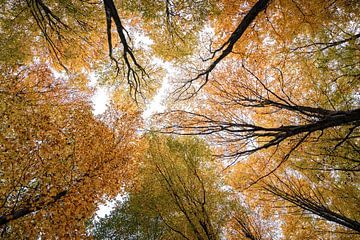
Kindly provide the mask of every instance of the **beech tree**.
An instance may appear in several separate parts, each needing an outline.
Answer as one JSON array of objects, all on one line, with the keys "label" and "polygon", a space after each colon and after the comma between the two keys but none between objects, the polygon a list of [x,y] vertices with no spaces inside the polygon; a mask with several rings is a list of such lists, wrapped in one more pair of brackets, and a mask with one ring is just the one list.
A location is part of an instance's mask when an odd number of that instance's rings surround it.
[{"label": "beech tree", "polygon": [[[162,131],[183,134],[206,135],[217,134],[222,138],[227,138],[229,142],[235,142],[241,146],[231,150],[230,156],[234,156],[252,153],[265,148],[276,146],[282,142],[295,137],[299,138],[295,145],[301,144],[309,135],[329,129],[342,126],[349,129],[344,141],[351,137],[359,123],[359,110],[357,106],[356,94],[350,86],[356,86],[358,62],[356,56],[358,49],[356,42],[358,35],[350,33],[350,37],[335,41],[316,43],[316,38],[328,38],[329,30],[324,30],[308,41],[315,44],[305,44],[295,48],[291,44],[290,49],[274,49],[275,60],[269,59],[271,49],[266,52],[262,48],[258,51],[243,49],[235,49],[233,56],[213,78],[206,90],[205,96],[209,101],[194,106],[195,109],[203,109],[203,111],[173,110],[169,111],[168,115],[174,115],[174,119],[186,119],[167,127]],[[208,82],[210,73],[214,67],[213,62],[208,69],[186,84],[190,84],[199,78],[205,76],[204,84]],[[257,63],[259,57],[264,57],[265,67],[260,67]],[[293,44],[302,36],[299,34],[292,37]],[[329,89],[331,83],[336,90],[333,94]],[[249,147],[249,142],[258,142],[253,147]],[[339,21],[344,17],[340,15],[335,20]],[[350,28],[351,22],[344,26]],[[300,48],[305,52],[297,53]],[[268,11],[273,10],[269,4]],[[226,42],[232,42],[230,37]],[[312,48],[321,45],[319,49]],[[270,120],[276,120],[274,125]],[[306,96],[302,95],[307,89]],[[265,42],[264,47],[270,45]],[[279,27],[278,34],[282,33]],[[311,51],[308,54],[304,49]],[[272,34],[267,32],[262,35]],[[253,40],[243,39],[248,42]],[[219,63],[224,58],[220,57]],[[347,65],[356,68],[351,69]],[[342,92],[341,98],[338,92]]]},{"label": "beech tree", "polygon": [[[0,213],[1,236],[7,238],[15,238],[19,236],[31,238],[41,237],[50,238],[56,235],[63,237],[78,237],[84,234],[84,222],[91,215],[102,198],[108,196],[113,196],[130,173],[126,171],[125,165],[131,163],[131,152],[133,147],[128,143],[134,139],[134,129],[130,127],[114,132],[103,123],[93,117],[89,106],[77,90],[63,86],[61,78],[55,79],[46,65],[35,65],[30,67],[2,67],[1,86],[1,166],[0,170],[1,188],[1,208]],[[117,121],[122,121],[127,124],[135,124],[137,115],[120,117]]]},{"label": "beech tree", "polygon": [[226,197],[226,193],[220,190],[221,183],[216,181],[216,164],[210,159],[209,150],[201,141],[189,138],[177,139],[158,137],[153,135],[149,137],[148,147],[141,162],[139,174],[129,195],[123,203],[119,203],[119,209],[115,210],[110,217],[99,222],[98,226],[95,225],[95,236],[100,239],[107,238],[132,239],[130,238],[145,239],[174,238],[179,239],[219,239],[221,229],[228,217]]},{"label": "beech tree", "polygon": [[227,186],[220,175],[221,165],[211,156],[208,147],[199,139],[186,137],[178,138],[149,135],[147,140],[145,155],[139,163],[139,171],[123,198],[117,202],[111,214],[102,219],[95,221],[92,229],[95,239],[165,239],[169,238],[178,239],[217,239],[224,235],[229,239],[272,239],[271,234],[265,232],[266,228],[257,217],[245,203],[241,203],[236,191]]}]

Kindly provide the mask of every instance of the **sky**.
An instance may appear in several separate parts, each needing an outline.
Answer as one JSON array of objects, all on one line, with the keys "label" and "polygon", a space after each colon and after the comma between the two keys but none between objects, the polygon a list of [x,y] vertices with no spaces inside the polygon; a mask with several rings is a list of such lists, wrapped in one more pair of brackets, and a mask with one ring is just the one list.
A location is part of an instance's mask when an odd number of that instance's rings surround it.
[{"label": "sky", "polygon": [[[170,86],[169,79],[176,71],[174,67],[168,62],[164,62],[157,58],[154,58],[153,62],[158,65],[161,65],[167,72],[165,76],[161,81],[161,85],[154,97],[151,99],[142,115],[142,116],[145,121],[151,118],[153,114],[164,111],[165,107],[163,103],[167,95]],[[91,99],[93,107],[93,114],[96,115],[103,113],[107,108],[108,103],[111,99],[111,90],[109,87],[103,86],[96,86],[96,79],[96,75],[94,73],[90,73],[90,81],[89,85],[97,87],[94,94]]]},{"label": "sky", "polygon": [[120,201],[124,199],[124,195],[122,194],[118,194],[115,198],[109,201],[107,201],[103,204],[101,204],[98,206],[98,210],[97,210],[95,219],[103,218],[111,212],[111,211],[115,206],[116,201]]},{"label": "sky", "polygon": [[[151,119],[152,115],[165,110],[164,101],[167,95],[170,85],[169,80],[170,76],[175,75],[175,69],[170,63],[162,61],[158,59],[154,59],[154,63],[161,65],[167,72],[165,76],[161,81],[161,85],[154,97],[151,99],[142,115],[143,118],[146,122]],[[95,92],[91,99],[93,107],[93,114],[95,115],[102,114],[107,108],[108,103],[111,99],[111,90],[109,87],[101,86],[96,86],[97,79],[95,73],[90,73],[90,81],[89,85],[96,88]],[[96,219],[102,218],[109,214],[114,207],[117,200],[121,200],[124,196],[120,193],[116,198],[99,205],[96,214]]]}]

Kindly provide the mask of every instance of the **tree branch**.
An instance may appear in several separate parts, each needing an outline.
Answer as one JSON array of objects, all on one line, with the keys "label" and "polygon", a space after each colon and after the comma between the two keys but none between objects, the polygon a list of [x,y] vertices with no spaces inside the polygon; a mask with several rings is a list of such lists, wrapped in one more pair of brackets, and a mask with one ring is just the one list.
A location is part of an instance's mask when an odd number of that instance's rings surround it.
[{"label": "tree branch", "polygon": [[204,77],[204,81],[197,89],[195,92],[185,99],[189,99],[202,89],[206,84],[209,80],[209,75],[222,60],[231,53],[234,46],[257,16],[264,10],[265,10],[270,0],[259,0],[250,10],[242,20],[235,30],[228,39],[221,47],[217,49],[212,53],[212,57],[209,59],[214,59],[216,54],[221,51],[222,51],[220,55],[212,62],[208,68],[201,72],[195,77],[187,82],[182,86],[175,91],[180,93],[180,96],[186,92],[189,89],[193,83],[203,77]]}]

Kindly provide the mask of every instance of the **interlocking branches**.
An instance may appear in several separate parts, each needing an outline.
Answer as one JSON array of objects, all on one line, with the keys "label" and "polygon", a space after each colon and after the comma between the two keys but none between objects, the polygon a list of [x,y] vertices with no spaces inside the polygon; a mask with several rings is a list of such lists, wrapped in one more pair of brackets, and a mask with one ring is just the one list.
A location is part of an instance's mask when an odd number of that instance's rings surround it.
[{"label": "interlocking branches", "polygon": [[[185,99],[189,99],[195,95],[206,85],[209,80],[210,74],[221,61],[232,52],[234,46],[242,36],[247,29],[250,25],[261,12],[265,10],[270,0],[259,0],[250,10],[243,19],[231,35],[226,42],[225,42],[217,49],[211,53],[211,57],[206,60],[213,60],[209,67],[202,71],[195,77],[188,81],[174,92],[179,93],[182,95],[193,85],[193,83],[203,78],[204,79],[200,86],[196,90],[195,92]],[[221,53],[217,58],[216,56],[220,51]]]},{"label": "interlocking branches", "polygon": [[[165,167],[167,163],[155,163],[156,170],[162,181],[164,181],[166,190],[171,197],[175,204],[183,215],[197,239],[204,239],[204,235],[208,240],[215,239],[217,234],[212,223],[207,209],[206,200],[207,194],[203,180],[199,174],[194,163],[190,160],[187,164],[188,170],[190,173],[193,181],[192,185],[189,185],[188,179],[184,179],[184,177],[169,167]],[[165,224],[176,232],[185,237],[185,234],[178,230],[169,223]],[[193,188],[196,184],[200,187],[198,194],[194,194],[194,190]]]},{"label": "interlocking branches", "polygon": [[312,47],[316,47],[319,49],[312,51],[307,52],[309,53],[317,51],[323,51],[329,48],[338,46],[347,42],[356,40],[356,39],[360,38],[360,33],[358,33],[348,38],[336,41],[330,42],[315,42],[302,46],[291,49],[292,51],[296,51]]},{"label": "interlocking branches", "polygon": [[55,14],[53,12],[42,0],[27,0],[26,2],[31,14],[44,37],[46,42],[49,46],[52,53],[55,57],[59,64],[67,71],[68,71],[65,65],[61,61],[60,57],[61,51],[58,45],[54,41],[49,30],[54,31],[60,41],[63,37],[61,30],[68,30],[71,28]]},{"label": "interlocking branches", "polygon": [[276,181],[281,184],[278,186],[273,182],[269,182],[263,187],[268,191],[276,196],[293,204],[301,208],[325,219],[329,221],[337,223],[343,226],[356,231],[360,233],[360,223],[356,219],[352,219],[348,217],[341,213],[336,212],[330,209],[328,205],[325,197],[320,191],[315,188],[311,188],[307,190],[299,183],[294,180],[290,180],[288,176],[287,179],[289,182],[284,181],[281,177],[276,176]]},{"label": "interlocking branches", "polygon": [[104,0],[104,5],[106,17],[107,35],[108,39],[109,55],[110,59],[116,64],[117,72],[117,76],[120,71],[120,65],[118,60],[113,56],[112,35],[112,20],[114,21],[118,35],[119,35],[120,41],[123,47],[122,51],[122,55],[123,65],[122,69],[124,77],[127,79],[127,82],[130,87],[130,93],[134,95],[135,101],[138,94],[142,95],[141,94],[141,86],[144,79],[149,77],[149,76],[143,67],[140,65],[135,57],[133,50],[130,46],[127,39],[131,40],[127,31],[124,26],[123,26],[117,10],[113,0]]},{"label": "interlocking branches", "polygon": [[[133,50],[129,43],[131,39],[124,26],[123,26],[113,0],[103,0],[106,18],[106,26],[110,59],[115,63],[117,71],[117,77],[121,70],[130,88],[130,93],[136,97],[137,95],[141,94],[141,86],[144,79],[150,77],[145,70],[140,64],[136,58]],[[63,52],[61,48],[62,40],[66,40],[65,30],[69,31],[72,30],[72,26],[69,26],[64,19],[68,18],[70,16],[62,16],[62,18],[54,13],[55,12],[41,0],[26,0],[27,7],[29,8],[31,14],[47,43],[51,52],[55,57],[58,63],[67,71],[68,71],[67,67],[62,63],[61,58]],[[122,47],[122,51],[121,58],[122,64],[114,57],[112,41],[112,20],[114,21],[116,28]],[[83,28],[88,25],[83,21],[76,19],[77,23]],[[56,38],[54,38],[53,33],[55,34]]]},{"label": "interlocking branches", "polygon": [[[219,143],[234,146],[226,152],[226,156],[238,158],[258,151],[276,147],[285,142],[296,148],[301,145],[317,132],[319,135],[317,141],[322,137],[324,130],[334,128],[349,126],[350,131],[345,137],[340,139],[334,144],[336,149],[351,137],[354,129],[360,126],[360,108],[346,110],[328,109],[320,107],[298,103],[293,95],[293,90],[289,88],[282,71],[277,68],[273,68],[277,74],[277,81],[268,82],[266,78],[262,79],[247,67],[243,61],[241,66],[250,79],[240,79],[235,82],[226,82],[214,81],[213,87],[215,94],[209,102],[219,107],[194,112],[181,110],[175,110],[167,113],[176,123],[163,128],[160,132],[184,135],[214,135]],[[261,114],[276,118],[282,113],[291,117],[290,121],[284,120],[282,124],[274,122],[269,126],[259,121],[255,124],[251,116],[255,111],[266,112]],[[284,161],[290,156],[287,154]],[[292,148],[289,153],[296,150]]]},{"label": "interlocking branches", "polygon": [[234,153],[227,155],[230,157],[251,154],[260,150],[269,148],[278,145],[282,142],[296,136],[300,136],[304,134],[309,134],[329,128],[348,125],[360,126],[360,109],[345,111],[331,111],[325,109],[287,105],[285,108],[282,104],[269,101],[261,102],[254,102],[263,106],[269,105],[274,106],[280,109],[284,108],[291,111],[300,112],[308,116],[312,114],[314,120],[308,123],[296,125],[291,125],[275,127],[264,127],[257,125],[244,122],[235,122],[219,120],[214,119],[202,114],[179,110],[169,112],[168,114],[174,114],[190,120],[182,125],[174,125],[166,127],[161,130],[164,133],[173,133],[183,135],[207,135],[219,133],[223,133],[229,136],[231,142],[242,142],[248,144],[255,141],[263,144],[258,145],[254,144],[252,148],[243,150],[239,149]]},{"label": "interlocking branches", "polygon": [[254,219],[251,219],[248,213],[247,213],[243,211],[241,212],[240,212],[235,216],[234,217],[237,227],[239,227],[239,232],[241,232],[243,236],[247,239],[254,240],[260,240],[263,238],[262,237],[259,226],[256,226]]}]

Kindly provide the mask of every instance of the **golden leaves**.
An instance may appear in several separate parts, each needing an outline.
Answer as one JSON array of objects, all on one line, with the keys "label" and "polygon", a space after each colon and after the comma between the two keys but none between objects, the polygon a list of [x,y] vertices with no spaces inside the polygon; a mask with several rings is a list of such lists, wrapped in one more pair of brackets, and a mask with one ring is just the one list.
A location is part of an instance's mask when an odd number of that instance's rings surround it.
[{"label": "golden leaves", "polygon": [[[79,238],[85,234],[85,220],[91,216],[95,210],[97,202],[105,195],[114,196],[119,190],[122,182],[131,172],[126,173],[126,166],[135,147],[128,142],[134,142],[134,132],[135,126],[119,129],[115,132],[103,123],[93,117],[90,106],[82,100],[82,96],[73,91],[58,80],[54,79],[48,68],[40,65],[25,69],[17,75],[13,75],[11,71],[0,81],[3,108],[1,118],[1,145],[2,159],[0,171],[1,175],[1,218],[12,219],[9,223],[12,229],[3,233],[10,237],[18,235],[35,237],[40,235],[51,238],[55,236]],[[125,114],[118,117],[117,121],[127,124],[134,123],[136,116],[129,116]]]}]

